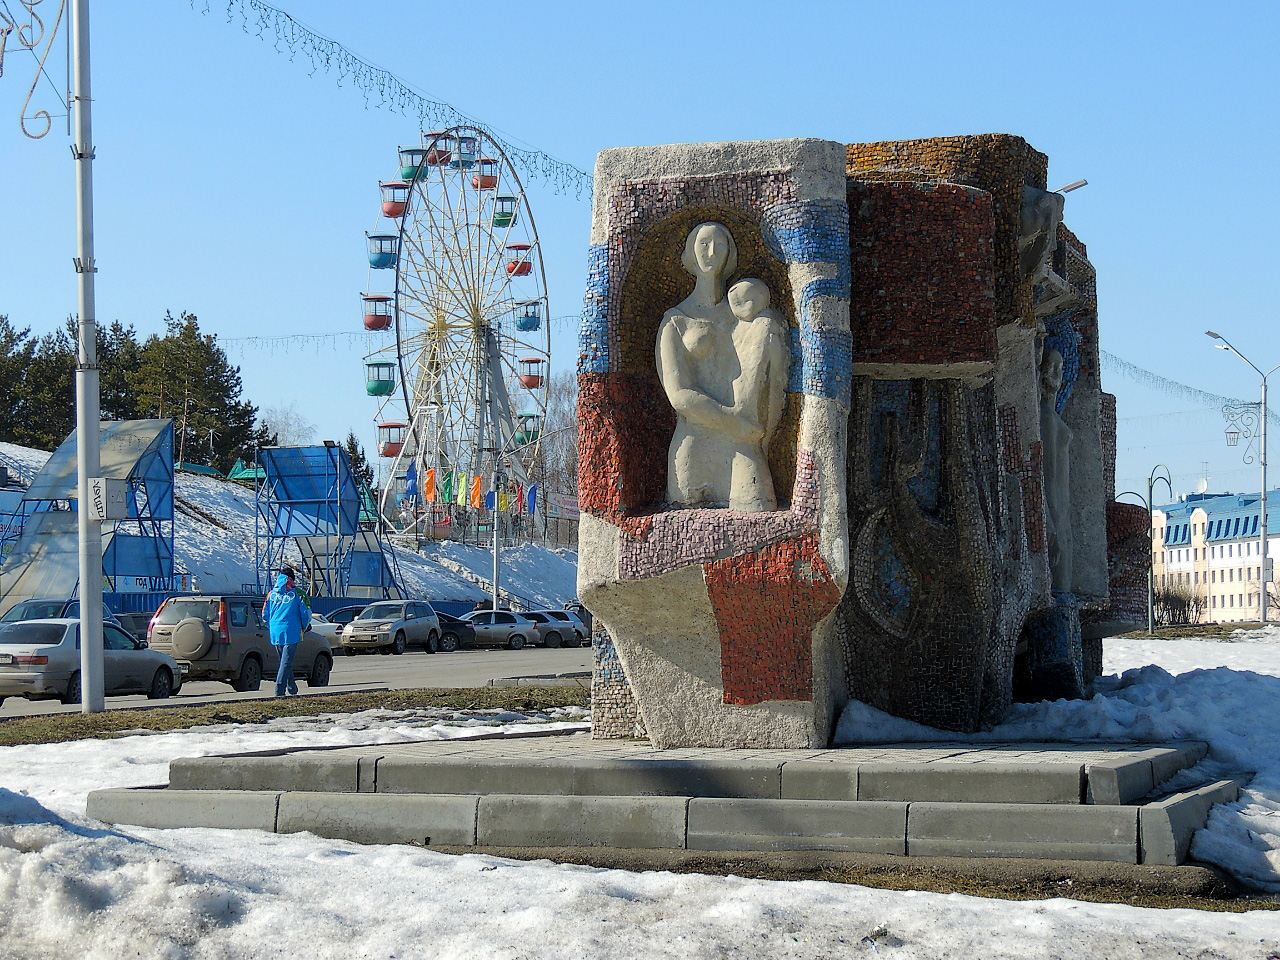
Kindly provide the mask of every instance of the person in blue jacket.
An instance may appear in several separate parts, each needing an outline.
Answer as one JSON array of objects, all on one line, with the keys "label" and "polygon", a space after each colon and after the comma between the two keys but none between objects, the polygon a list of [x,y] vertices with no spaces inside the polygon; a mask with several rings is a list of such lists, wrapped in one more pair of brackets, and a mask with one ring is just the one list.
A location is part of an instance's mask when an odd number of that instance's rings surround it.
[{"label": "person in blue jacket", "polygon": [[289,572],[279,572],[275,587],[267,596],[263,610],[263,617],[269,626],[271,643],[279,649],[280,663],[276,679],[276,697],[284,697],[286,693],[296,696],[299,692],[293,673],[293,663],[302,634],[304,620],[310,619],[301,597],[295,588],[295,581]]}]

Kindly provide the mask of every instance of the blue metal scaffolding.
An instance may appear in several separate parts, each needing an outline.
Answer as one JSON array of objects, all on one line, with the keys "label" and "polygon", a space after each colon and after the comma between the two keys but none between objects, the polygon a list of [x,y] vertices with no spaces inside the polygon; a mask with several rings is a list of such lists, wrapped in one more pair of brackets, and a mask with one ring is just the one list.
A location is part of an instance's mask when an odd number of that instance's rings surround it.
[{"label": "blue metal scaffolding", "polygon": [[274,583],[273,575],[283,563],[290,540],[299,548],[313,598],[346,597],[362,599],[396,598],[401,595],[395,570],[375,532],[361,529],[361,492],[343,448],[327,444],[321,446],[264,448],[257,454],[261,475],[257,483],[257,589],[266,592]]}]

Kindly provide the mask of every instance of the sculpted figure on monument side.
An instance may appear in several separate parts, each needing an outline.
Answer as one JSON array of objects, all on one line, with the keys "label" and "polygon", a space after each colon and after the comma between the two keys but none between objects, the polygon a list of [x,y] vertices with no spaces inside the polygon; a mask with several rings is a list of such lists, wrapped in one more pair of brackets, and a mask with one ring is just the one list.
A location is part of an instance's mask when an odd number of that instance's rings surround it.
[{"label": "sculpted figure on monument side", "polygon": [[742,280],[726,295],[726,279],[737,267],[737,251],[731,234],[723,224],[705,221],[689,233],[681,260],[684,267],[696,280],[693,293],[665,313],[657,338],[655,354],[660,381],[678,419],[668,454],[668,500],[680,506],[725,507],[746,513],[777,510],[777,500],[767,460],[768,444],[782,416],[789,362],[787,327],[779,312],[770,308],[768,285],[757,279]]},{"label": "sculpted figure on monument side", "polygon": [[1062,384],[1063,358],[1057,350],[1049,349],[1044,354],[1040,370],[1041,404],[1040,422],[1043,452],[1044,486],[1048,550],[1053,590],[1067,592],[1072,590],[1073,545],[1070,512],[1070,487],[1069,466],[1072,431],[1057,412],[1056,403]]}]

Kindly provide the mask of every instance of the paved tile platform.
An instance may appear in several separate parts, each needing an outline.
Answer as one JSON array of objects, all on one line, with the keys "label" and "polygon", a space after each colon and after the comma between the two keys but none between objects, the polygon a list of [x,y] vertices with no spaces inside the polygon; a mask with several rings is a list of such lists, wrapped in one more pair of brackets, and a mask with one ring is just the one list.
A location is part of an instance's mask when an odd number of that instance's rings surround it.
[{"label": "paved tile platform", "polygon": [[1021,857],[1164,864],[1184,863],[1193,831],[1202,826],[1213,803],[1234,799],[1241,783],[1228,779],[1166,797],[1158,786],[1207,754],[1205,743],[1147,744],[1073,743],[930,743],[815,750],[654,749],[644,742],[591,740],[585,732],[565,735],[282,751],[231,757],[182,758],[172,762],[167,787],[97,791],[89,796],[89,815],[107,822],[155,826],[246,827],[284,832],[304,831],[359,841],[498,847],[608,846],[621,848],[754,851],[825,850],[917,856]]}]

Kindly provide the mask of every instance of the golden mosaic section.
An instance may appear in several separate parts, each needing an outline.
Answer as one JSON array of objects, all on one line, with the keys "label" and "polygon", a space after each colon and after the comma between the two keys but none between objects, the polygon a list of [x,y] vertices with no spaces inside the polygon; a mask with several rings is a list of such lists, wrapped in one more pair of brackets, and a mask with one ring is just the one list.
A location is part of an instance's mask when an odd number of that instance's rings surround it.
[{"label": "golden mosaic section", "polygon": [[846,146],[846,173],[851,179],[877,181],[946,181],[977,187],[992,194],[996,226],[993,248],[996,267],[995,282],[997,325],[1018,321],[1031,328],[1036,324],[1032,304],[1032,283],[1019,280],[1017,240],[1020,231],[1022,192],[1026,184],[1046,190],[1047,156],[1034,149],[1022,138],[1005,134],[978,135],[853,144]]},{"label": "golden mosaic section", "polygon": [[[620,322],[618,326],[619,373],[657,378],[655,352],[658,330],[665,312],[691,294],[696,280],[683,269],[681,258],[688,235],[697,224],[707,221],[721,222],[731,231],[738,254],[738,268],[726,278],[726,289],[745,277],[761,278],[771,290],[771,305],[782,313],[791,329],[797,327],[794,299],[786,264],[767,253],[758,222],[752,215],[726,207],[708,205],[685,208],[654,226],[641,240],[622,285]],[[789,500],[795,477],[801,394],[788,393],[782,419],[769,447],[769,463],[780,502]]]}]

